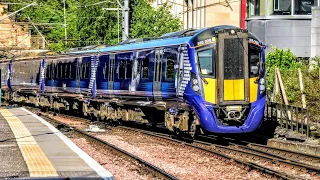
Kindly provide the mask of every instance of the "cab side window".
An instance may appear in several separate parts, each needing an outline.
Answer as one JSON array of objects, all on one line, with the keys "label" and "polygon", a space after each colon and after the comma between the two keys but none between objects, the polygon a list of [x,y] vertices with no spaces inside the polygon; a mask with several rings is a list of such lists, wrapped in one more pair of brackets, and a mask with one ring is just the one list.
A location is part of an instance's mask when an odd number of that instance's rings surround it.
[{"label": "cab side window", "polygon": [[216,73],[215,72],[216,66],[215,68],[216,61],[215,63],[214,52],[215,52],[214,49],[210,48],[211,49],[201,50],[203,51],[198,51],[197,55],[198,57],[198,63],[200,70],[201,74],[207,76],[211,76],[215,77]]},{"label": "cab side window", "polygon": [[249,50],[249,63],[250,67],[249,70],[250,78],[253,77],[258,77],[259,75],[259,68],[260,56],[260,52],[256,50]]}]

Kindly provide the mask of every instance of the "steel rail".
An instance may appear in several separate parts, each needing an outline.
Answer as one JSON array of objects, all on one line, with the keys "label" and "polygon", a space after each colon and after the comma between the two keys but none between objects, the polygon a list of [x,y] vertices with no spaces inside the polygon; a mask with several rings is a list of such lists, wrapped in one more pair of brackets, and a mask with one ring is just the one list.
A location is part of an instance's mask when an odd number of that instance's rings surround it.
[{"label": "steel rail", "polygon": [[174,180],[178,180],[178,178],[172,175],[158,167],[134,155],[107,142],[101,139],[87,133],[86,132],[75,127],[59,121],[54,119],[54,118],[48,116],[41,113],[38,113],[38,116],[42,117],[46,120],[54,123],[60,125],[62,125],[78,133],[83,136],[87,137],[105,146],[107,146],[113,150],[115,150],[119,153],[130,158],[131,159],[136,161],[140,164],[144,165],[145,166],[156,173],[159,176],[166,179]]},{"label": "steel rail", "polygon": [[[159,133],[138,129],[123,126],[119,126],[120,128],[133,131],[163,139],[181,144],[207,152],[212,153],[223,158],[239,163],[252,168],[268,174],[273,175],[279,178],[286,179],[292,179],[296,178],[285,173],[276,171],[259,165],[252,162],[249,162],[234,158],[216,150],[217,148],[224,150],[237,152],[244,153],[249,155],[267,159],[273,162],[278,162],[290,165],[295,167],[304,168],[318,173],[320,172],[320,168],[309,165],[299,162],[286,159],[286,158],[254,149],[247,146],[239,145],[235,144],[236,146],[247,149],[243,150],[226,146],[215,144],[194,140],[193,143],[186,143],[186,141],[174,139],[173,136],[167,134]],[[88,122],[88,119],[78,117],[70,115],[58,114],[65,117],[70,118],[86,121]],[[204,145],[212,148],[204,148],[196,144]],[[215,147],[216,149],[210,149]],[[249,152],[253,150],[255,152]],[[100,122],[102,124],[106,124],[101,122]]]}]

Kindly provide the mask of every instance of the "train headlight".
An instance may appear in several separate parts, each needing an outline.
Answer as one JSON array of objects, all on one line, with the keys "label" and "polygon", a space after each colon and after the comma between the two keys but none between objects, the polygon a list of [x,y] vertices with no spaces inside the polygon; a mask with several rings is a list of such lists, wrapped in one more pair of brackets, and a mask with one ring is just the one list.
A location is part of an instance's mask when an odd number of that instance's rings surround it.
[{"label": "train headlight", "polygon": [[193,85],[192,88],[195,92],[198,92],[200,89],[198,85]]},{"label": "train headlight", "polygon": [[191,72],[191,84],[193,91],[195,91],[197,94],[201,95],[199,84],[199,82],[197,78],[196,74],[195,74]]},{"label": "train headlight", "polygon": [[265,79],[263,78],[262,77],[259,81],[259,86],[260,94],[264,93],[266,89]]},{"label": "train headlight", "polygon": [[198,80],[197,79],[193,79],[192,82],[193,86],[194,85],[198,84]]}]

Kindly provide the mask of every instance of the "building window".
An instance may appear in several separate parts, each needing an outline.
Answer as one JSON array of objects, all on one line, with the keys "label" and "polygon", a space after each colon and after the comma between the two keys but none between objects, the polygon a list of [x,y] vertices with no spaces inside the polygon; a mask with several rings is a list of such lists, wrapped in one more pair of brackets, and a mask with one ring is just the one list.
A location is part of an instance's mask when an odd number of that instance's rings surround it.
[{"label": "building window", "polygon": [[273,10],[269,13],[272,15],[291,15],[292,0],[269,0],[269,3],[271,8],[269,9]]},{"label": "building window", "polygon": [[251,16],[260,16],[260,12],[261,8],[265,7],[265,5],[260,3],[264,3],[264,1],[259,2],[261,1],[259,0],[249,0],[248,3],[248,7],[246,8],[248,8],[247,12],[248,10],[248,14],[249,18]]},{"label": "building window", "polygon": [[295,9],[294,7],[294,14],[299,15],[311,15],[311,11],[313,6],[318,6],[317,0],[295,0],[294,5]]}]

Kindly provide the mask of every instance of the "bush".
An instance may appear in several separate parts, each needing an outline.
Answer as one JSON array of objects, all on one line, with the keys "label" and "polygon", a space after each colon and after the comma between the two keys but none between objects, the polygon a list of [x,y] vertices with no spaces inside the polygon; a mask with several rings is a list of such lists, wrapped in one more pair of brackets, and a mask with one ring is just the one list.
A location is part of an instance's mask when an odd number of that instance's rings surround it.
[{"label": "bush", "polygon": [[[319,94],[320,86],[320,73],[319,69],[320,65],[320,58],[316,57],[310,60],[314,62],[312,65],[314,67],[310,69],[310,65],[304,63],[300,60],[289,50],[284,50],[274,47],[273,47],[271,51],[267,54],[266,61],[267,72],[266,76],[267,82],[268,97],[269,99],[273,91],[275,70],[275,67],[279,68],[289,103],[291,105],[299,107],[302,107],[302,102],[301,98],[300,85],[299,81],[298,68],[300,68],[302,73],[303,78],[304,92],[306,99],[307,109],[311,110],[312,112],[313,119],[320,119],[320,113],[318,110],[320,107],[320,92]],[[282,104],[282,99],[279,93],[275,101]]]}]

